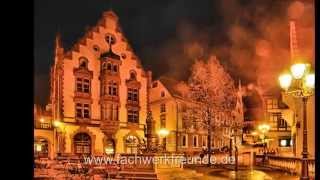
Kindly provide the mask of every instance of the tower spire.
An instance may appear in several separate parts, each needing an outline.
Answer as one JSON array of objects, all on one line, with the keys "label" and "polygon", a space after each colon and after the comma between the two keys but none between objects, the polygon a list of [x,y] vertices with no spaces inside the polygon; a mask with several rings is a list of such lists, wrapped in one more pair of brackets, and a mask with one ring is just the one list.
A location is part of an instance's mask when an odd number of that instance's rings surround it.
[{"label": "tower spire", "polygon": [[291,20],[290,23],[290,51],[291,61],[293,61],[298,57],[299,53],[297,37],[296,26],[296,22],[293,20]]}]

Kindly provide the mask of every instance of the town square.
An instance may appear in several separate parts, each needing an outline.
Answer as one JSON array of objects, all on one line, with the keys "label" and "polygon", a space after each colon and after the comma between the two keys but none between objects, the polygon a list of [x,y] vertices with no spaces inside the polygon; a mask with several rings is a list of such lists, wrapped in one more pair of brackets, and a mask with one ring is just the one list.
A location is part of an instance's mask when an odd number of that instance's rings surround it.
[{"label": "town square", "polygon": [[315,39],[314,0],[308,0],[214,0],[192,1],[174,0],[170,1],[76,0],[35,0],[35,50],[33,138],[33,179],[139,179],[161,180],[198,179],[218,180],[239,179],[243,180],[315,179]]}]

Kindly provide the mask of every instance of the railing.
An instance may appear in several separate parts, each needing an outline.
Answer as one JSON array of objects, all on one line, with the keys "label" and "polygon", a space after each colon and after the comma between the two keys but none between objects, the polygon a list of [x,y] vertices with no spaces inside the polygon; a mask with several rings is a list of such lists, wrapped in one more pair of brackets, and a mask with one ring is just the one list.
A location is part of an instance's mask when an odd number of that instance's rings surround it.
[{"label": "railing", "polygon": [[[301,171],[301,158],[291,157],[276,156],[270,155],[266,156],[266,158],[263,162],[264,156],[262,155],[256,155],[256,161],[257,165],[267,166],[272,168],[281,170],[294,174],[300,175]],[[308,159],[308,165],[309,177],[315,177],[315,160],[313,159]],[[260,162],[259,160],[260,158]]]}]

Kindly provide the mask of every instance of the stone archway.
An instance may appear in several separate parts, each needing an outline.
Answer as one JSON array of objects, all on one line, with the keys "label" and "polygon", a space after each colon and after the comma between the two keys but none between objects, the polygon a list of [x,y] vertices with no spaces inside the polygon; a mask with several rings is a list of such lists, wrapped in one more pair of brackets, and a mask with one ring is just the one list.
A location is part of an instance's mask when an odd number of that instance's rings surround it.
[{"label": "stone archway", "polygon": [[116,141],[113,137],[107,136],[106,135],[103,139],[103,152],[104,154],[114,156],[117,151],[116,148]]},{"label": "stone archway", "polygon": [[125,153],[131,154],[135,154],[138,153],[138,146],[141,142],[141,140],[136,132],[132,132],[128,133],[126,136],[125,135],[123,140],[124,144],[124,149]]},{"label": "stone archway", "polygon": [[34,157],[37,158],[50,158],[51,156],[51,143],[48,138],[40,136],[36,136],[34,139]]},{"label": "stone archway", "polygon": [[76,155],[78,153],[75,153],[75,141],[74,137],[78,134],[82,133],[87,134],[90,138],[90,155],[94,155],[95,153],[95,144],[96,136],[85,127],[80,127],[78,130],[71,134],[70,133],[71,147],[71,151],[72,155]]}]

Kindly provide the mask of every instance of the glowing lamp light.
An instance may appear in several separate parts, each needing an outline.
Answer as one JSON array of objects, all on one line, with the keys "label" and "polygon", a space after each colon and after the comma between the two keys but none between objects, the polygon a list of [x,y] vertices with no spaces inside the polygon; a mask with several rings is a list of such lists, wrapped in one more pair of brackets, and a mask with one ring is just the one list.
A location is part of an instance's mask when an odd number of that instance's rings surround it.
[{"label": "glowing lamp light", "polygon": [[253,136],[256,136],[258,133],[255,131],[251,133]]},{"label": "glowing lamp light", "polygon": [[41,144],[36,144],[36,151],[38,152],[42,151],[42,147]]},{"label": "glowing lamp light", "polygon": [[283,147],[287,146],[287,140],[283,139],[280,141],[280,145]]},{"label": "glowing lamp light", "polygon": [[301,79],[303,76],[306,70],[306,64],[298,63],[299,64],[295,64],[291,66],[291,70],[290,68],[292,74],[295,79]]},{"label": "glowing lamp light", "polygon": [[106,147],[105,149],[105,153],[109,155],[114,153],[114,149],[111,147]]},{"label": "glowing lamp light", "polygon": [[262,133],[265,133],[270,130],[270,125],[266,124],[261,124],[263,125],[259,125],[258,128]]},{"label": "glowing lamp light", "polygon": [[40,121],[42,124],[44,122],[44,118],[41,118]]},{"label": "glowing lamp light", "polygon": [[166,137],[169,133],[169,131],[167,129],[163,128],[159,130],[158,134],[162,137]]},{"label": "glowing lamp light", "polygon": [[56,120],[53,122],[53,126],[56,127],[60,127],[62,123],[60,121]]},{"label": "glowing lamp light", "polygon": [[315,74],[311,73],[313,74],[308,74],[305,78],[305,86],[309,88],[314,88],[315,82]]},{"label": "glowing lamp light", "polygon": [[286,89],[284,90],[288,90],[289,86],[290,87],[292,80],[292,76],[289,74],[284,74],[279,77],[279,81],[281,88]]}]

